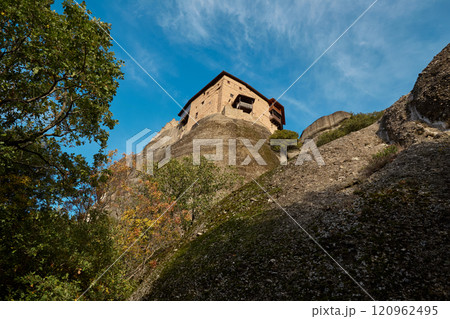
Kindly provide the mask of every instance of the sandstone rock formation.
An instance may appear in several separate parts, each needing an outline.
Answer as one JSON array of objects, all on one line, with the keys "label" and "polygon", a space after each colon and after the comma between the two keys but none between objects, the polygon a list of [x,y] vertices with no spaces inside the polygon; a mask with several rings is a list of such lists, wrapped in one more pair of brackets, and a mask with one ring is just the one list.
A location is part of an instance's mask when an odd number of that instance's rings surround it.
[{"label": "sandstone rock formation", "polygon": [[408,104],[411,114],[413,120],[421,120],[432,126],[436,127],[443,130],[450,129],[450,43],[441,52],[435,56],[429,65],[420,73],[411,93],[411,99]]},{"label": "sandstone rock formation", "polygon": [[132,296],[133,300],[309,300],[336,299],[368,300],[368,296],[330,259],[303,233],[298,224],[310,234],[359,280],[375,299],[403,300],[418,299],[448,299],[448,290],[443,282],[448,281],[445,252],[450,248],[445,236],[448,225],[448,211],[450,207],[448,158],[450,154],[449,137],[413,145],[399,154],[395,160],[368,178],[362,176],[361,172],[369,163],[373,155],[387,146],[376,134],[379,122],[326,144],[319,148],[326,165],[321,167],[314,162],[306,162],[298,167],[292,160],[287,166],[278,168],[257,180],[270,197],[253,182],[231,194],[223,206],[219,205],[213,212],[221,218],[214,219],[201,230],[202,235],[184,243],[146,280]]},{"label": "sandstone rock formation", "polygon": [[450,121],[450,45],[447,45],[440,53],[436,55],[429,65],[420,73],[412,91],[408,94],[402,97],[390,107],[385,112],[381,120],[380,130],[378,131],[378,135],[387,142],[408,146],[422,140],[432,138],[438,138],[449,133]]},{"label": "sandstone rock formation", "polygon": [[416,142],[418,137],[415,133],[416,129],[416,124],[409,120],[408,108],[407,107],[407,102],[410,97],[410,94],[403,96],[390,107],[386,109],[384,114],[380,121],[380,128],[377,133],[379,137],[388,143],[396,143],[405,146],[411,145]]},{"label": "sandstone rock formation", "polygon": [[343,111],[338,111],[326,116],[324,116],[318,119],[306,128],[302,133],[300,138],[303,143],[307,139],[313,139],[319,135],[319,134],[324,132],[336,128],[343,121],[351,116],[351,114],[347,112]]},{"label": "sandstone rock formation", "polygon": [[[279,164],[277,156],[270,148],[269,142],[270,132],[266,127],[251,122],[243,119],[234,119],[218,113],[204,118],[198,121],[198,124],[185,134],[179,136],[177,129],[168,123],[154,139],[144,149],[143,154],[164,136],[168,136],[173,139],[167,141],[166,145],[170,145],[172,158],[178,158],[186,156],[192,156],[193,152],[193,139],[219,139],[223,141],[223,159],[215,162],[218,166],[228,166],[230,163],[229,153],[230,147],[230,140],[235,143],[236,149],[236,158],[235,163],[239,173],[247,180],[252,177],[256,177]],[[243,138],[248,139],[253,146],[261,139],[266,140],[259,150],[259,153],[267,165],[259,165],[252,156],[242,141]],[[165,157],[165,148],[158,148],[153,155],[155,161],[159,161]],[[201,155],[216,153],[215,146],[201,146]],[[251,161],[246,166],[243,163],[249,155]]]},{"label": "sandstone rock formation", "polygon": [[[450,279],[447,254],[449,247],[448,235],[450,203],[450,173],[448,169],[450,154],[450,131],[440,123],[449,123],[448,100],[450,89],[448,82],[448,45],[421,74],[412,92],[402,97],[386,110],[381,121],[318,147],[326,166],[320,166],[312,160],[297,166],[293,160],[286,166],[280,166],[234,192],[214,207],[199,229],[193,232],[201,235],[187,238],[158,261],[159,265],[132,296],[132,300],[327,300],[334,299],[367,300],[371,298],[387,300],[448,300],[450,293],[446,284]],[[382,154],[387,147],[387,143],[403,144],[398,154],[368,176],[366,169],[376,154]],[[302,139],[313,138],[330,122],[320,119],[302,133]],[[212,120],[204,130],[206,135],[214,130],[215,126]],[[344,266],[353,277],[342,271]]]}]

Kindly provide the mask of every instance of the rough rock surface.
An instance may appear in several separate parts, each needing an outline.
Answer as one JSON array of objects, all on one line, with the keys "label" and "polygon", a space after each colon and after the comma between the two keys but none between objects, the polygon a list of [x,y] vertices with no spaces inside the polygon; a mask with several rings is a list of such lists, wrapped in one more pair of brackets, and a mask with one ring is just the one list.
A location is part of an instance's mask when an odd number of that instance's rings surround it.
[{"label": "rough rock surface", "polygon": [[375,123],[359,131],[353,132],[343,137],[326,144],[319,148],[322,157],[325,163],[325,166],[318,166],[316,162],[304,162],[301,166],[295,165],[295,160],[291,161],[287,167],[276,168],[279,172],[271,185],[274,187],[283,187],[283,185],[290,185],[282,192],[275,196],[283,200],[283,204],[288,206],[298,202],[307,203],[307,207],[320,205],[316,198],[310,196],[311,193],[329,190],[332,194],[335,189],[344,189],[358,183],[361,177],[361,172],[363,168],[367,166],[373,155],[387,146],[381,139],[377,137],[376,133],[379,128],[379,124]]},{"label": "rough rock surface", "polygon": [[[417,81],[413,94],[402,97],[388,109],[380,122],[326,144],[319,148],[326,166],[318,166],[316,162],[306,162],[298,166],[293,159],[284,167],[279,167],[247,184],[224,199],[203,221],[205,226],[200,236],[188,239],[158,261],[159,265],[133,295],[131,299],[158,300],[343,300],[448,300],[450,275],[448,261],[450,217],[450,134],[423,122],[424,117],[433,121],[448,121],[445,103],[450,87],[436,82],[432,76],[428,82]],[[403,148],[392,160],[369,176],[365,170],[373,155],[386,147],[387,143],[401,144]],[[444,84],[447,79],[439,70],[446,69],[448,65],[437,65],[446,59],[441,55],[428,70],[439,77]],[[423,118],[416,122],[411,115],[412,104]]]},{"label": "rough rock surface", "polygon": [[335,128],[344,120],[351,117],[350,113],[343,111],[338,111],[326,116],[321,117],[315,121],[305,129],[302,133],[300,138],[303,143],[307,139],[313,139],[319,135],[319,134],[324,132]]},{"label": "rough rock surface", "polygon": [[[239,173],[247,180],[260,175],[276,166],[279,162],[277,155],[270,149],[269,138],[271,134],[269,130],[262,126],[245,120],[230,118],[221,114],[214,114],[200,120],[198,124],[180,138],[173,138],[171,145],[171,153],[173,158],[178,158],[186,156],[192,156],[193,152],[193,139],[219,139],[223,141],[223,159],[214,163],[220,166],[229,166],[229,140],[235,140],[236,146],[236,167]],[[243,138],[248,139],[253,146],[261,139],[265,140],[264,144],[260,147],[259,153],[267,165],[258,165],[257,163],[241,140]],[[216,154],[216,150],[215,146],[201,146],[201,155],[212,154]],[[161,160],[165,155],[165,149],[160,149],[155,152],[154,157],[155,161]],[[242,165],[248,155],[252,161],[247,165]],[[171,130],[167,130],[166,132],[162,132],[161,137],[171,132]],[[152,146],[153,141],[145,148],[143,153],[145,154],[147,148]]]},{"label": "rough rock surface", "polygon": [[384,114],[380,121],[380,127],[378,134],[386,143],[396,143],[405,146],[411,145],[416,142],[418,138],[418,134],[415,134],[416,130],[416,123],[409,120],[407,104],[410,94],[403,96],[390,107],[386,109]]},{"label": "rough rock surface", "polygon": [[450,43],[441,52],[435,56],[428,66],[420,73],[411,93],[411,99],[408,104],[413,116],[417,115],[417,119],[428,121],[428,123],[441,129],[450,129],[450,93],[449,89],[450,85]]},{"label": "rough rock surface", "polygon": [[375,153],[387,146],[377,137],[378,123],[368,127],[331,142],[319,148],[326,165],[321,167],[314,162],[306,162],[298,167],[294,161],[257,180],[264,190],[255,183],[250,183],[242,189],[233,193],[227,201],[216,208],[222,222],[213,219],[201,235],[175,252],[151,280],[144,283],[133,297],[134,299],[155,300],[318,300],[329,299],[368,300],[369,296],[342,271],[305,232],[311,235],[376,300],[448,299],[449,293],[446,283],[450,280],[446,265],[446,253],[449,248],[448,236],[450,203],[449,138],[434,139],[413,145],[400,153],[395,160],[368,178],[364,174],[364,168]]},{"label": "rough rock surface", "polygon": [[172,139],[166,143],[164,144],[166,145],[174,143],[172,142],[179,139],[182,132],[180,130],[178,126],[179,122],[174,119],[173,119],[165,125],[150,142],[147,146],[152,145],[159,141],[160,140],[165,137],[169,137]]},{"label": "rough rock surface", "polygon": [[420,74],[411,93],[401,97],[399,100],[386,110],[381,120],[381,125],[378,134],[385,141],[391,143],[397,143],[404,146],[408,146],[431,137],[438,138],[449,133],[450,113],[450,45],[447,45]]}]

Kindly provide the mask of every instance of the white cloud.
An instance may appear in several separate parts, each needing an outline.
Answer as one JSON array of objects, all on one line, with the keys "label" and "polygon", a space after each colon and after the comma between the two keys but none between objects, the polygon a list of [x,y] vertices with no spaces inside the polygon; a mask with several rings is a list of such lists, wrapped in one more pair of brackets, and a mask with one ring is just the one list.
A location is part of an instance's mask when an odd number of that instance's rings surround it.
[{"label": "white cloud", "polygon": [[293,98],[286,95],[285,95],[278,101],[282,104],[289,105],[288,111],[291,113],[297,111],[298,114],[305,113],[312,117],[319,117],[318,113],[312,110],[311,106],[306,105],[306,104],[299,99]]},{"label": "white cloud", "polygon": [[[217,45],[225,42],[229,45],[239,46],[243,41],[246,46],[255,46],[258,40],[274,40],[294,46],[315,38],[310,32],[311,27],[320,27],[333,20],[325,16],[336,7],[335,1],[330,0],[324,1],[280,1],[276,2],[267,0],[245,1],[234,0],[226,1],[202,0],[185,1],[179,0],[167,1],[162,4],[149,6],[147,1],[141,0],[136,2],[134,6],[136,15],[146,15],[156,20],[170,38],[176,41],[185,42],[191,42],[204,46]],[[339,7],[345,8],[352,1],[340,1]]]},{"label": "white cloud", "polygon": [[[126,14],[130,20],[153,21],[151,32],[161,32],[174,49],[189,55],[208,70],[225,69],[275,97],[285,90],[373,1],[327,0],[316,1],[308,0],[277,1],[261,0],[248,1],[236,0],[221,1],[209,0],[169,0],[150,4],[144,0],[137,0],[131,3],[126,2]],[[366,111],[370,109],[387,107],[389,102],[410,90],[418,72],[417,65],[426,65],[429,61],[431,52],[442,39],[428,39],[420,34],[415,34],[415,24],[424,19],[423,13],[441,1],[402,0],[392,1],[379,0],[353,28],[338,41],[327,53],[288,93],[281,101],[309,117],[321,115],[327,111],[334,111],[338,108],[356,111]],[[157,64],[157,55],[148,57],[150,68],[161,68],[159,61],[171,60],[166,56],[160,56]]]}]

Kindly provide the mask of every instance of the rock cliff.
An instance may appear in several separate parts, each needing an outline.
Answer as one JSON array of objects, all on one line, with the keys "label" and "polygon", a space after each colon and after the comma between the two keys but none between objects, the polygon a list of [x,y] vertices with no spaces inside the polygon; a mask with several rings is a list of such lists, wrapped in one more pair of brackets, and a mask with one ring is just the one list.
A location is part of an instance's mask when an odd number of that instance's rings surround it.
[{"label": "rock cliff", "polygon": [[450,119],[450,45],[447,45],[440,53],[436,55],[428,66],[420,73],[412,91],[408,94],[402,97],[385,111],[378,134],[382,138],[387,142],[400,144],[404,146],[408,146],[420,141],[432,138],[437,139],[449,133]]},{"label": "rock cliff", "polygon": [[432,126],[443,130],[450,129],[450,93],[449,89],[450,85],[450,43],[441,52],[435,56],[429,65],[420,73],[412,91],[408,106],[413,120],[421,120]]},{"label": "rock cliff", "polygon": [[346,119],[351,117],[351,113],[343,111],[337,111],[332,114],[319,118],[306,128],[302,133],[300,138],[303,143],[307,139],[313,139],[319,135],[319,134],[332,129],[336,128],[340,123]]},{"label": "rock cliff", "polygon": [[[277,167],[224,198],[203,221],[201,235],[187,238],[158,260],[159,265],[141,285],[131,299],[140,300],[371,300],[448,300],[450,293],[447,283],[450,279],[447,254],[450,248],[448,238],[450,203],[450,137],[446,127],[436,126],[436,122],[449,123],[448,110],[448,45],[420,76],[411,94],[402,97],[388,109],[380,122],[332,141],[318,148],[326,164],[319,167],[315,161],[297,165],[292,160],[287,166]],[[376,155],[387,148],[388,143],[401,144],[400,151],[382,167],[368,175],[366,169]],[[320,126],[305,133],[304,138],[314,136]],[[416,119],[413,114],[414,108],[421,117]]]},{"label": "rock cliff", "polygon": [[[269,143],[270,131],[265,127],[247,120],[231,118],[221,114],[217,113],[201,119],[190,131],[184,134],[180,134],[178,128],[168,123],[161,131],[146,147],[143,153],[147,153],[147,149],[166,136],[172,137],[167,141],[166,145],[171,145],[171,154],[172,158],[178,158],[186,156],[192,156],[193,152],[193,139],[220,139],[223,143],[223,159],[215,162],[218,166],[228,166],[230,163],[230,139],[235,145],[236,153],[235,162],[238,172],[247,180],[256,177],[273,168],[279,163],[276,153],[271,150]],[[264,161],[265,165],[258,164],[242,141],[243,138],[248,139],[252,146],[257,144],[260,139],[266,140],[259,150],[259,153]],[[215,146],[201,146],[201,155],[216,153]],[[166,150],[162,148],[157,150],[154,155],[154,160],[158,161],[164,158]],[[247,164],[243,162],[248,156],[252,160]]]}]

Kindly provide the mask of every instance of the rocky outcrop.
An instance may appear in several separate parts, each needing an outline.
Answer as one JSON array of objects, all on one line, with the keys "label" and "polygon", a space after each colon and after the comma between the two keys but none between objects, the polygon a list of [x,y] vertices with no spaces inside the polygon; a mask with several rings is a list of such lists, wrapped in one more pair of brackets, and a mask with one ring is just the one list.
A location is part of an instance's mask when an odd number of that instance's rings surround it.
[{"label": "rocky outcrop", "polygon": [[[318,147],[326,166],[308,160],[298,166],[294,160],[265,174],[232,193],[215,206],[204,221],[200,235],[188,238],[160,259],[157,268],[141,285],[130,299],[137,300],[325,300],[337,299],[360,300],[448,300],[450,293],[445,283],[450,280],[446,255],[450,247],[448,237],[450,202],[449,167],[450,149],[450,133],[447,128],[436,126],[437,122],[448,123],[447,100],[449,87],[447,81],[448,60],[439,54],[426,70],[442,80],[436,81],[432,76],[428,82],[422,79],[429,75],[421,75],[412,92],[402,97],[386,110],[381,121]],[[401,144],[399,152],[382,166],[368,175],[367,167],[389,147],[385,142]],[[321,119],[302,133],[302,139],[313,138],[325,130],[326,120]],[[207,135],[215,126],[211,120],[211,128],[204,128]]]},{"label": "rocky outcrop", "polygon": [[183,131],[180,127],[178,121],[174,119],[173,119],[169,122],[157,133],[146,147],[153,145],[162,139],[166,137],[167,137],[171,138],[163,145],[160,146],[171,144],[175,141],[181,138]]},{"label": "rocky outcrop", "polygon": [[390,107],[386,109],[384,114],[380,121],[380,128],[377,133],[379,137],[388,143],[394,143],[407,146],[417,142],[418,138],[418,134],[416,134],[416,123],[409,120],[407,102],[411,95],[407,95],[403,96]]},{"label": "rocky outcrop", "polygon": [[402,97],[390,107],[385,112],[381,120],[380,129],[377,134],[385,141],[391,143],[397,143],[404,146],[408,146],[425,139],[437,139],[450,133],[450,45],[447,45],[431,62],[419,75],[412,91],[408,94]]},{"label": "rocky outcrop", "polygon": [[324,116],[318,119],[306,128],[302,133],[300,138],[302,142],[308,139],[312,139],[316,137],[321,133],[335,128],[343,121],[348,118],[351,117],[351,113],[343,111],[338,111],[334,113],[327,116]]},{"label": "rocky outcrop", "polygon": [[441,52],[435,56],[429,65],[420,73],[411,93],[411,99],[408,104],[411,114],[411,119],[424,121],[431,126],[436,127],[442,130],[450,129],[450,43]]},{"label": "rocky outcrop", "polygon": [[[292,161],[257,179],[258,185],[252,182],[232,194],[213,210],[217,218],[205,224],[205,231],[190,242],[179,245],[167,259],[162,261],[154,276],[145,281],[133,296],[133,300],[319,300],[328,299],[370,300],[366,290],[374,299],[393,300],[448,300],[449,292],[444,283],[449,281],[445,255],[450,246],[446,236],[449,224],[448,213],[450,208],[448,159],[450,155],[449,139],[436,140],[415,144],[401,152],[394,160],[368,178],[359,173],[371,162],[372,156],[387,146],[376,135],[379,123],[375,124],[326,144],[319,148],[326,165],[321,167],[312,161],[298,166]],[[364,292],[305,234],[305,230],[321,244],[365,288]]]},{"label": "rocky outcrop", "polygon": [[[279,163],[276,153],[271,150],[269,143],[270,131],[265,127],[243,119],[234,119],[224,115],[217,113],[201,119],[191,130],[185,133],[180,136],[176,127],[168,127],[160,132],[146,147],[143,153],[146,154],[148,148],[165,136],[172,137],[165,144],[171,146],[171,158],[177,158],[193,155],[193,139],[220,139],[223,143],[223,159],[213,162],[222,167],[230,165],[230,140],[234,141],[236,152],[236,159],[231,159],[231,163],[235,162],[236,167],[239,173],[247,180],[259,176]],[[255,160],[242,141],[242,139],[248,139],[253,147],[261,139],[266,140],[258,151],[266,165],[259,165]],[[216,154],[216,150],[215,146],[201,146],[201,155],[210,154]],[[154,153],[154,161],[161,161],[165,156],[165,148],[159,148]],[[248,163],[245,163],[247,156],[252,160]]]}]

